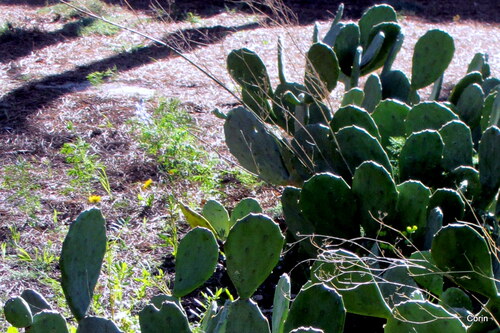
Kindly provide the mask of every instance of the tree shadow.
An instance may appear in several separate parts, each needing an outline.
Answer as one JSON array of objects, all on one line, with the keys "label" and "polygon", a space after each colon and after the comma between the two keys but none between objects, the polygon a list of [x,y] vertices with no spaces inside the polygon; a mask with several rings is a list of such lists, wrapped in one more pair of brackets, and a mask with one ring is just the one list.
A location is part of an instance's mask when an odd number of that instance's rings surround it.
[{"label": "tree shadow", "polygon": [[131,52],[124,52],[77,68],[73,70],[50,76],[31,82],[4,95],[0,100],[0,131],[16,131],[25,129],[27,117],[62,96],[73,91],[75,86],[87,82],[87,76],[92,73],[114,68],[118,71],[125,71],[177,55],[172,49],[173,48],[180,52],[188,52],[219,42],[227,36],[238,31],[257,29],[259,26],[258,22],[235,27],[213,26],[215,27],[182,30],[167,35],[162,39],[168,46],[151,45]]},{"label": "tree shadow", "polygon": [[60,30],[49,32],[44,32],[37,29],[36,28],[28,30],[14,27],[10,27],[9,30],[0,35],[0,63],[4,62],[5,63],[28,55],[32,52],[67,40],[80,37],[81,31],[84,27],[91,25],[96,20],[92,18],[83,18],[78,21],[67,23]]}]

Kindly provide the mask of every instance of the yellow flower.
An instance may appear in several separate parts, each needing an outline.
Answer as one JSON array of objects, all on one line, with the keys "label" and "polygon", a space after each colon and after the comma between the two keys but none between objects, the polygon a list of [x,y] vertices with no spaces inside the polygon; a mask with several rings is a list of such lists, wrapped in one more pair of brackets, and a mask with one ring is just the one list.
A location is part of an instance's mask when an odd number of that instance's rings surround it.
[{"label": "yellow flower", "polygon": [[90,195],[88,198],[89,203],[99,203],[101,200],[101,196],[95,195]]},{"label": "yellow flower", "polygon": [[147,189],[153,182],[154,181],[150,178],[151,179],[146,180],[143,185],[142,187],[143,189]]}]

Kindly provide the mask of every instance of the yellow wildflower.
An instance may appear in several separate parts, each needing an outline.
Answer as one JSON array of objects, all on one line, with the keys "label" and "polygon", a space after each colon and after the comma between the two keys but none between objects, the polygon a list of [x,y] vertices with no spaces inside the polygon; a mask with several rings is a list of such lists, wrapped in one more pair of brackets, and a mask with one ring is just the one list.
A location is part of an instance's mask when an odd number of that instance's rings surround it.
[{"label": "yellow wildflower", "polygon": [[101,200],[101,196],[95,195],[90,195],[88,198],[89,203],[99,203]]},{"label": "yellow wildflower", "polygon": [[142,187],[143,189],[147,189],[153,182],[154,181],[150,178],[151,179],[146,180],[143,185]]}]

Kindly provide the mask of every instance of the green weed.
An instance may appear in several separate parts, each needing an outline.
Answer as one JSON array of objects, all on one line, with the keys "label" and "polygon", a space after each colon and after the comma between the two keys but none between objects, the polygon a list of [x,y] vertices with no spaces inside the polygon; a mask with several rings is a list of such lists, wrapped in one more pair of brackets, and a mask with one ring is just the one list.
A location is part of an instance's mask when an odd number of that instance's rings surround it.
[{"label": "green weed", "polygon": [[151,117],[146,115],[147,119],[142,121],[138,120],[134,123],[134,127],[138,133],[138,140],[141,146],[147,153],[155,158],[165,172],[168,178],[175,180],[183,179],[200,184],[203,191],[210,192],[214,190],[217,186],[216,177],[214,170],[218,160],[200,148],[191,132],[193,130],[192,125],[191,118],[187,112],[180,107],[180,101],[174,100],[160,99],[160,100]]},{"label": "green weed", "polygon": [[[38,14],[45,15],[50,14],[54,15],[58,15],[62,20],[66,20],[78,18],[82,17],[82,13],[75,9],[62,3],[42,8],[38,12]],[[80,0],[74,5],[76,5],[88,11],[100,16],[104,15],[106,12],[106,8],[104,4],[99,0]]]},{"label": "green weed", "polygon": [[[112,36],[120,32],[121,28],[111,24],[105,22],[101,20],[93,20],[90,24],[82,26],[79,30],[79,35],[83,36],[88,35],[95,35]],[[116,18],[110,16],[110,21],[116,21]]]},{"label": "green weed", "polygon": [[201,22],[201,17],[198,15],[192,12],[187,12],[186,17],[186,21],[192,24],[196,24]]},{"label": "green weed", "polygon": [[116,64],[113,68],[110,68],[105,71],[98,71],[88,74],[86,78],[93,86],[98,86],[104,83],[105,79],[110,78],[116,76],[117,70]]}]

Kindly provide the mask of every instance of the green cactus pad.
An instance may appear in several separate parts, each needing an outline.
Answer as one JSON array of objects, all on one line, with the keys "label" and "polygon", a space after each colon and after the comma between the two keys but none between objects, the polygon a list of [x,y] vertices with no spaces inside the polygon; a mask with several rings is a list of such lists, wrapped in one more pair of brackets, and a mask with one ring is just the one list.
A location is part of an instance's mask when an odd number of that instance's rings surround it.
[{"label": "green cactus pad", "polygon": [[398,194],[396,209],[397,213],[397,217],[393,226],[399,230],[404,231],[408,226],[412,227],[417,225],[418,229],[415,233],[417,237],[424,234],[427,221],[427,210],[431,194],[430,189],[418,181],[410,180],[397,185]]},{"label": "green cactus pad", "polygon": [[355,254],[345,250],[336,250],[326,252],[319,256],[311,269],[311,280],[313,283],[322,282],[333,288],[341,294],[347,312],[356,314],[383,318],[387,318],[391,316],[391,311],[387,304],[382,297],[381,292],[368,266]]},{"label": "green cactus pad", "polygon": [[106,234],[105,221],[100,211],[94,208],[81,213],[78,217],[70,226],[69,230],[63,244],[60,258],[61,278],[61,285],[69,307],[77,320],[81,320],[85,316],[89,306],[93,298],[93,292],[99,276],[104,255],[106,251]]},{"label": "green cactus pad", "polygon": [[331,130],[327,127],[321,124],[314,124],[312,125],[308,125],[304,128],[302,128],[296,132],[291,144],[293,150],[295,154],[308,169],[311,174],[320,172],[331,171],[334,167],[333,162],[339,157],[334,155],[335,153],[335,147],[333,142],[331,139]]},{"label": "green cactus pad", "polygon": [[368,46],[364,49],[362,48],[363,51],[360,63],[360,67],[364,66],[374,59],[378,54],[381,50],[385,40],[385,33],[382,31],[378,31],[378,32],[373,38]]},{"label": "green cactus pad", "polygon": [[309,124],[323,124],[327,125],[332,118],[332,115],[330,110],[327,105],[321,102],[317,101],[313,102],[315,103],[309,105],[309,118],[308,118],[306,123]]},{"label": "green cactus pad", "polygon": [[474,291],[491,298],[497,297],[497,289],[494,281],[492,268],[491,255],[485,240],[475,229],[463,224],[449,224],[441,229],[435,236],[432,245],[431,253],[435,263],[449,277],[457,284],[470,291]]},{"label": "green cactus pad", "polygon": [[33,315],[34,315],[43,310],[51,310],[51,306],[50,305],[42,295],[35,291],[30,289],[27,289],[22,292],[21,296],[28,304]]},{"label": "green cactus pad", "polygon": [[284,326],[285,332],[289,332],[294,329],[308,326],[317,328],[322,330],[326,333],[339,333],[343,332],[346,312],[342,298],[337,291],[323,284],[315,284],[307,288],[301,290],[293,302],[288,316]]},{"label": "green cactus pad", "polygon": [[227,299],[224,305],[224,306],[220,308],[216,315],[211,318],[206,325],[206,328],[205,333],[222,333],[226,332],[227,318],[229,311],[228,312],[231,301]]},{"label": "green cactus pad", "polygon": [[141,333],[156,333],[160,332],[165,333],[191,333],[191,332],[187,318],[182,311],[175,303],[166,301],[159,310],[154,305],[148,305],[139,312],[139,322],[141,330]]},{"label": "green cactus pad", "polygon": [[21,297],[16,297],[8,299],[4,306],[4,314],[7,321],[13,326],[18,328],[27,327],[31,325],[33,321],[33,317],[28,303]]},{"label": "green cactus pad", "polygon": [[150,303],[156,307],[158,309],[160,309],[162,305],[165,301],[173,302],[174,303],[185,313],[185,312],[181,304],[180,299],[174,296],[170,295],[163,294],[160,294],[153,296],[150,301]]},{"label": "green cactus pad", "polygon": [[356,87],[351,89],[344,94],[341,104],[341,108],[349,105],[361,106],[362,103],[364,98],[364,93],[361,89]]},{"label": "green cactus pad", "polygon": [[376,138],[380,141],[380,135],[377,126],[372,118],[368,112],[361,108],[353,105],[349,105],[340,108],[334,115],[330,124],[333,132],[338,132],[341,128],[354,125],[364,129],[371,135]]},{"label": "green cactus pad", "polygon": [[406,133],[408,136],[415,132],[416,132],[428,129],[438,130],[447,123],[453,120],[457,120],[459,118],[451,110],[442,104],[435,102],[423,102],[413,107],[410,111],[405,122]]},{"label": "green cactus pad", "polygon": [[215,234],[217,234],[215,230],[207,219],[193,210],[183,203],[179,201],[179,205],[182,212],[191,228],[201,227],[206,228],[210,230]]},{"label": "green cactus pad", "polygon": [[272,113],[272,106],[268,99],[272,98],[259,90],[253,90],[246,88],[242,88],[242,92],[241,94],[243,103],[246,107],[254,112],[260,117],[263,121],[272,123],[274,121]]},{"label": "green cactus pad", "polygon": [[375,236],[381,225],[376,220],[382,219],[387,223],[391,224],[392,219],[394,219],[398,194],[395,183],[387,170],[382,166],[372,161],[368,161],[361,164],[356,170],[353,177],[352,190],[357,200],[357,208],[361,224],[367,236],[371,237]]},{"label": "green cactus pad", "polygon": [[427,130],[414,133],[407,139],[402,149],[399,157],[400,179],[402,181],[413,179],[419,180],[428,186],[433,184],[440,178],[442,154],[444,145],[442,140],[438,132],[433,130]]},{"label": "green cactus pad", "polygon": [[361,44],[365,49],[369,42],[369,37],[372,30],[375,26],[381,23],[388,22],[397,22],[397,15],[395,11],[391,6],[387,5],[377,5],[371,7],[363,13],[362,17],[359,21],[359,27],[361,35]]},{"label": "green cactus pad", "polygon": [[239,296],[243,299],[249,298],[268,276],[271,272],[278,262],[284,242],[284,238],[278,225],[265,215],[255,214],[251,214],[240,220],[232,227],[224,247],[224,251],[226,255],[227,267],[228,274],[236,289]]},{"label": "green cactus pad", "polygon": [[[63,316],[59,313],[55,311],[47,310],[43,310],[35,315],[33,318],[33,323],[29,330],[30,333],[68,333],[67,323]],[[108,332],[108,331],[102,331],[94,330],[93,332]],[[79,330],[77,330],[77,333],[82,332]],[[109,331],[111,333],[113,333],[114,331]],[[115,331],[116,333],[120,331]]]},{"label": "green cactus pad", "polygon": [[175,277],[173,295],[177,297],[182,297],[188,294],[203,284],[212,275],[216,268],[219,252],[217,242],[213,234],[210,230],[203,228],[195,228],[186,234],[179,244],[176,257],[175,268]]},{"label": "green cactus pad", "polygon": [[351,76],[351,72],[356,51],[357,48],[360,43],[360,31],[358,25],[354,23],[350,23],[344,25],[340,30],[338,34],[333,48],[338,59],[339,65],[341,70],[343,74],[347,76]]},{"label": "green cactus pad", "polygon": [[335,135],[336,142],[338,143],[338,150],[342,156],[342,159],[335,161],[339,164],[335,168],[344,179],[349,180],[358,166],[365,161],[373,161],[379,163],[391,173],[392,173],[392,168],[387,155],[377,139],[371,135],[365,130],[356,126],[350,126],[340,129]]},{"label": "green cactus pad", "polygon": [[431,84],[441,76],[450,63],[453,57],[455,49],[453,38],[445,32],[437,29],[427,31],[416,43],[412,60],[412,73],[411,86],[413,90],[421,89]]},{"label": "green cactus pad", "polygon": [[262,122],[252,113],[244,108],[240,107],[230,111],[227,116],[227,119],[224,125],[224,131],[227,145],[230,151],[238,160],[243,167],[253,173],[258,175],[264,180],[274,184],[286,184],[289,178],[289,174],[284,164],[280,151],[280,142],[278,138],[270,132]]},{"label": "green cactus pad", "polygon": [[461,308],[466,309],[473,312],[472,302],[468,295],[462,290],[458,288],[452,287],[446,290],[441,296],[440,299],[439,304],[446,307],[457,308]]},{"label": "green cactus pad", "polygon": [[456,106],[463,92],[467,87],[476,83],[480,84],[484,81],[483,80],[481,73],[477,72],[473,72],[469,73],[460,80],[455,86],[452,90],[449,97],[449,101]]},{"label": "green cactus pad", "polygon": [[401,33],[401,27],[397,23],[389,22],[384,22],[386,23],[381,23],[375,26],[370,33],[369,39],[368,40],[370,44],[380,32],[384,32],[384,40],[379,52],[365,65],[361,69],[361,74],[364,75],[369,73],[383,66],[385,61],[386,61],[398,39]]},{"label": "green cactus pad", "polygon": [[384,333],[419,332],[420,333],[429,332],[436,333],[440,332],[455,333],[466,333],[466,328],[459,319],[448,312],[442,307],[427,301],[407,301],[396,306],[393,310],[394,316],[390,318],[385,326]]},{"label": "green cactus pad", "polygon": [[444,218],[443,223],[445,224],[452,223],[463,218],[465,211],[465,204],[458,192],[452,189],[444,188],[440,188],[435,191],[432,195],[428,206],[429,211],[436,207],[440,207],[443,213]]},{"label": "green cactus pad", "polygon": [[288,315],[291,296],[291,284],[289,276],[285,272],[280,278],[276,286],[273,301],[272,324],[272,333],[284,333],[284,323]]},{"label": "green cactus pad", "polygon": [[300,327],[296,329],[295,329],[289,332],[292,333],[324,333],[324,331],[322,330],[310,327]]},{"label": "green cactus pad", "polygon": [[349,239],[359,236],[360,229],[359,224],[353,222],[354,215],[356,211],[356,206],[354,196],[349,186],[341,177],[327,173],[317,174],[304,183],[300,196],[300,200],[299,204],[304,216],[313,227],[314,234],[332,236]]},{"label": "green cactus pad", "polygon": [[229,309],[228,308],[227,322],[225,332],[252,333],[270,333],[269,324],[267,319],[261,312],[258,306],[253,300],[244,299],[240,299],[230,304]]},{"label": "green cactus pad", "polygon": [[483,132],[489,127],[493,125],[499,127],[500,125],[500,93],[496,92],[491,92],[485,99],[483,107],[481,111],[481,116],[480,125]]},{"label": "green cactus pad", "polygon": [[363,101],[361,105],[363,109],[367,110],[370,114],[373,112],[382,99],[382,87],[380,79],[377,74],[371,74],[368,78],[363,89],[364,93],[364,97]]},{"label": "green cactus pad", "polygon": [[384,148],[390,145],[389,137],[401,137],[405,136],[404,122],[410,110],[410,107],[403,103],[396,100],[382,100],[377,106],[373,112],[372,117],[378,127],[381,138],[381,143]]},{"label": "green cactus pad", "polygon": [[433,239],[435,234],[442,228],[443,224],[443,215],[442,210],[438,207],[434,207],[436,208],[431,209],[428,215],[426,228],[425,229],[424,243],[421,249],[426,251],[431,249]]},{"label": "green cactus pad", "polygon": [[487,200],[492,200],[498,191],[500,186],[500,129],[495,126],[491,126],[484,132],[479,145],[479,168],[480,180],[482,187],[482,196]]},{"label": "green cactus pad", "polygon": [[408,78],[404,72],[397,70],[391,70],[381,75],[382,99],[394,99],[406,103],[410,103],[410,97],[411,91],[410,82]]},{"label": "green cactus pad", "polygon": [[244,88],[257,92],[262,92],[270,97],[272,93],[270,82],[266,67],[260,57],[254,52],[243,47],[242,49],[234,50],[227,56],[227,65],[229,73],[236,82]]},{"label": "green cactus pad", "polygon": [[295,119],[294,119],[296,104],[289,101],[285,98],[285,94],[289,92],[296,96],[306,92],[306,87],[300,84],[296,83],[290,83],[280,83],[276,88],[273,97],[272,105],[273,117],[274,122],[288,133],[294,133],[295,130],[294,125]]},{"label": "green cactus pad", "polygon": [[316,43],[312,45],[307,53],[307,57],[306,70],[304,82],[309,94],[319,100],[325,99],[336,86],[340,71],[339,63],[334,51],[328,45],[321,43]]},{"label": "green cactus pad", "polygon": [[387,268],[381,278],[377,281],[383,296],[390,308],[394,308],[394,306],[403,302],[409,299],[414,299],[420,297],[420,292],[414,279],[410,276],[409,267],[406,262],[396,262],[394,265]]},{"label": "green cactus pad", "polygon": [[481,185],[480,181],[479,172],[472,167],[462,166],[457,168],[456,168],[450,173],[450,177],[454,186],[464,195],[466,199],[471,200],[475,200],[479,199],[480,194],[481,190]]},{"label": "green cactus pad", "polygon": [[499,78],[489,77],[483,81],[481,85],[485,95],[489,95],[491,93],[495,90],[497,90],[498,91],[500,83],[500,79]]},{"label": "green cactus pad", "polygon": [[229,214],[225,208],[222,204],[215,200],[207,201],[202,210],[202,215],[210,222],[211,226],[216,230],[217,236],[223,240],[226,238],[228,233],[231,226],[230,221]]},{"label": "green cactus pad", "polygon": [[[283,213],[287,226],[288,233],[296,240],[302,240],[304,236],[298,236],[301,235],[310,235],[314,234],[314,228],[303,215],[299,203],[301,193],[300,189],[293,187],[286,187],[281,197],[281,202],[283,209]],[[299,243],[312,257],[316,256],[317,248],[310,243],[311,242],[303,241]]]},{"label": "green cactus pad", "polygon": [[444,79],[444,74],[443,74],[434,82],[431,93],[429,96],[429,100],[434,101],[440,100],[439,99]]},{"label": "green cactus pad", "polygon": [[123,333],[117,327],[113,321],[104,318],[89,316],[81,320],[79,323],[76,333],[94,333],[99,332],[99,333],[103,332],[108,333]]},{"label": "green cactus pad", "polygon": [[440,273],[433,260],[431,253],[428,251],[417,251],[412,254],[409,259],[410,264],[409,267],[409,271],[412,278],[421,286],[435,295],[439,297],[443,292],[443,286],[444,284],[443,277]]},{"label": "green cactus pad", "polygon": [[470,63],[467,69],[467,73],[474,72],[476,71],[481,73],[483,78],[484,79],[485,79],[491,74],[490,67],[488,63],[488,55],[484,53],[476,53]]},{"label": "green cactus pad", "polygon": [[246,216],[251,213],[256,213],[254,214],[262,213],[262,208],[257,200],[253,198],[245,198],[237,203],[232,212],[230,220],[231,226],[235,224],[238,220]]},{"label": "green cactus pad", "polygon": [[460,97],[456,105],[456,110],[461,120],[465,122],[470,128],[474,128],[480,125],[481,114],[485,98],[483,90],[479,84],[473,84],[465,88]]},{"label": "green cactus pad", "polygon": [[472,166],[473,148],[472,135],[469,127],[464,123],[458,120],[454,120],[445,124],[439,131],[444,144],[442,165],[445,170],[450,171],[461,166]]}]

